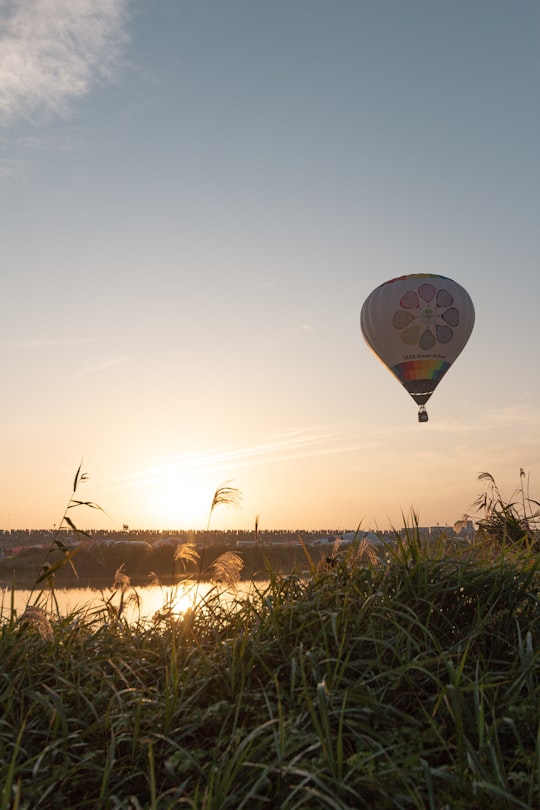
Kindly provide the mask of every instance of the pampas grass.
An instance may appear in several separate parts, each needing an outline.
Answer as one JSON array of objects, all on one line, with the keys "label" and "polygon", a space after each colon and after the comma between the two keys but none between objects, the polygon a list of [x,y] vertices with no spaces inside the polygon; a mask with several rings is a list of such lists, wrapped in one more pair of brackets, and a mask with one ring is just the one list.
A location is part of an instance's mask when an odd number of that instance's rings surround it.
[{"label": "pampas grass", "polygon": [[[509,546],[513,544],[524,544],[538,548],[538,531],[540,527],[540,503],[530,496],[530,476],[521,468],[519,473],[520,483],[509,499],[503,495],[492,474],[488,472],[482,472],[478,476],[484,487],[472,506],[477,522],[477,533],[486,540],[499,546]],[[471,515],[465,514],[455,527],[458,532],[467,520],[471,519]]]},{"label": "pampas grass", "polygon": [[186,564],[191,563],[196,563],[200,557],[194,542],[189,540],[178,545],[175,550],[174,557],[174,562],[180,561],[184,567],[184,572]]},{"label": "pampas grass", "polygon": [[212,515],[216,507],[223,505],[239,507],[242,497],[241,491],[237,488],[229,486],[230,482],[226,482],[217,488],[214,494],[211,504],[208,520],[207,529],[209,529]]},{"label": "pampas grass", "polygon": [[[133,588],[122,565],[113,576],[114,593],[100,605],[61,616],[54,606],[29,605],[19,618],[12,612],[0,622],[0,810],[65,806],[75,810],[144,809],[233,810],[349,810],[354,807],[387,810],[467,808],[501,810],[540,808],[540,562],[529,543],[460,545],[442,536],[434,543],[424,542],[415,523],[374,558],[365,543],[337,552],[322,567],[306,556],[309,571],[281,575],[269,570],[266,583],[254,583],[248,595],[223,600],[218,586],[181,613],[172,604],[149,620],[126,621],[125,604]],[[241,557],[229,551],[210,566],[215,581],[232,586],[241,569]],[[178,564],[197,562],[198,549],[188,543],[175,554]]]},{"label": "pampas grass", "polygon": [[41,638],[44,640],[52,642],[54,639],[51,621],[53,617],[47,610],[36,605],[28,605],[16,622],[16,626],[20,627],[29,626],[36,628]]},{"label": "pampas grass", "polygon": [[233,552],[228,551],[217,557],[210,567],[212,574],[212,579],[218,583],[223,583],[229,587],[235,587],[239,582],[242,569],[244,565],[243,561],[239,555]]},{"label": "pampas grass", "polygon": [[[268,582],[253,586],[247,596],[223,601],[217,588],[182,613],[164,610],[151,621],[128,622],[111,615],[107,607],[61,615],[30,613],[0,625],[0,807],[140,808],[208,810],[265,809],[349,810],[353,808],[489,808],[507,810],[540,807],[540,579],[538,558],[524,547],[488,557],[444,543],[425,545],[413,526],[399,544],[388,547],[388,558],[373,565],[359,547],[337,555],[334,566],[285,576],[268,572]],[[131,589],[123,571],[115,572],[118,597]]]},{"label": "pampas grass", "polygon": [[[237,488],[230,486],[230,482],[226,482],[217,488],[212,499],[207,524],[207,536],[209,531],[211,519],[214,511],[220,505],[239,507],[242,497],[241,491]],[[197,583],[201,581],[204,568],[205,556],[207,548],[207,538],[206,536],[202,551],[200,555],[200,562]]]},{"label": "pampas grass", "polygon": [[68,514],[71,509],[84,507],[105,512],[100,506],[92,501],[78,499],[77,495],[80,484],[88,480],[88,474],[82,472],[82,461],[74,477],[72,491],[61,519],[51,541],[47,555],[48,559],[53,552],[61,552],[61,557],[52,563],[47,559],[43,565],[41,571],[34,584],[34,590],[39,585],[52,585],[55,572],[66,565],[70,566],[76,578],[77,572],[73,559],[78,551],[78,547],[71,548],[64,543],[61,538],[63,530],[70,529],[78,539],[85,537],[91,540],[91,535],[76,526],[74,522]]}]

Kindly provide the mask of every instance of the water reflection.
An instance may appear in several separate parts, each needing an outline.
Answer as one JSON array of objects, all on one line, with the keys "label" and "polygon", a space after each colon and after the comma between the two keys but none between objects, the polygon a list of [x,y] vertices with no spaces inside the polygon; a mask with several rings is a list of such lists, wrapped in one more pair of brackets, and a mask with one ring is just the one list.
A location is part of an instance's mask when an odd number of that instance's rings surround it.
[{"label": "water reflection", "polygon": [[[165,607],[169,608],[175,613],[180,614],[193,607],[194,603],[216,593],[216,586],[207,582],[197,583],[189,582],[170,587],[157,585],[129,588],[124,595],[124,616],[129,622],[152,619],[154,615]],[[109,588],[100,589],[86,588],[56,588],[54,592],[54,602],[51,594],[43,593],[40,603],[49,609],[57,603],[60,614],[64,616],[81,609],[94,610],[105,607],[107,600],[111,600],[112,606],[118,607],[121,595],[119,591]],[[3,620],[9,618],[13,607],[18,617],[23,613],[29,601],[34,602],[39,592],[22,589],[0,589],[0,614]],[[240,598],[254,589],[253,582],[248,581],[239,583],[235,591],[219,588],[220,599],[232,600]],[[261,588],[262,583],[258,583],[256,587]]]}]

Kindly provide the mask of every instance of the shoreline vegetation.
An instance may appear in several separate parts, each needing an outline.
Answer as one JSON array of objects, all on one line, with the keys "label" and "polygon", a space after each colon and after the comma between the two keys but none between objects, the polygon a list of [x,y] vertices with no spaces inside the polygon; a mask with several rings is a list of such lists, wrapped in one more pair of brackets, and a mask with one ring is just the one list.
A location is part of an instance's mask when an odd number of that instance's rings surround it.
[{"label": "shoreline vegetation", "polygon": [[[361,538],[329,555],[302,543],[300,568],[283,573],[266,564],[265,581],[234,597],[245,560],[234,549],[217,552],[205,541],[200,549],[191,541],[179,545],[172,556],[171,581],[180,583],[195,569],[193,606],[178,613],[171,598],[152,618],[128,623],[125,608],[133,584],[123,563],[111,575],[117,591],[102,603],[61,615],[54,594],[59,575],[84,559],[56,536],[50,550],[60,558],[41,569],[25,611],[8,610],[0,625],[0,810],[64,806],[77,810],[174,810],[264,810],[347,810],[351,808],[455,810],[540,807],[540,602],[539,541],[530,499],[500,502],[489,480],[490,490],[474,539],[459,543],[443,534],[428,539],[414,526],[380,547]],[[218,585],[203,594],[196,586],[207,570]]]},{"label": "shoreline vegetation", "polygon": [[[157,577],[165,585],[175,584],[179,577],[190,578],[196,577],[204,581],[213,580],[212,561],[229,552],[235,553],[242,561],[241,578],[245,580],[267,578],[269,569],[276,573],[285,574],[307,569],[306,549],[313,560],[322,562],[338,552],[342,554],[351,543],[361,541],[367,534],[380,550],[384,543],[394,544],[393,534],[379,535],[358,531],[330,532],[281,531],[260,533],[255,541],[252,532],[190,531],[170,533],[148,532],[85,532],[81,539],[73,532],[61,534],[61,546],[55,545],[53,532],[32,531],[0,536],[0,586],[26,588],[32,586],[46,566],[55,566],[54,579],[55,587],[105,587],[111,584],[111,575],[123,565],[134,586],[148,585]],[[434,542],[448,530],[438,528],[420,533],[422,537]],[[184,555],[180,567],[175,558],[187,548],[192,548],[191,559]],[[67,553],[74,552],[73,565],[60,565]],[[209,567],[200,565],[201,554]],[[461,540],[467,542],[471,535],[464,534]]]},{"label": "shoreline vegetation", "polygon": [[443,543],[424,545],[413,532],[395,547],[386,564],[374,564],[360,547],[351,547],[335,565],[313,566],[306,575],[276,575],[249,596],[225,602],[211,593],[180,616],[164,607],[152,621],[129,625],[111,603],[65,616],[56,615],[51,589],[20,616],[12,615],[0,627],[0,692],[2,696],[0,808],[192,808],[196,810],[279,807],[292,808],[530,808],[540,806],[540,739],[539,578],[537,554],[522,546],[510,550],[488,543],[449,554]]}]

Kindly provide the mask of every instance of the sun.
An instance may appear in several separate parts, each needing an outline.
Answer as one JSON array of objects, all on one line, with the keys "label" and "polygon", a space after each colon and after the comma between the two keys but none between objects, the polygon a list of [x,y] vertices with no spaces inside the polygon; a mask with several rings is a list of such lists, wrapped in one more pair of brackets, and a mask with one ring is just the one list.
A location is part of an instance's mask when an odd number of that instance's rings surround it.
[{"label": "sun", "polygon": [[[111,482],[115,487],[118,494],[117,506],[122,510],[122,521],[132,527],[167,530],[177,529],[188,530],[205,530],[208,525],[214,497],[219,488],[231,482],[231,477],[226,475],[218,456],[204,455],[157,460],[135,471],[125,473]],[[215,516],[211,518],[213,524],[221,522]]]},{"label": "sun", "polygon": [[191,483],[173,478],[169,480],[162,480],[158,482],[149,483],[141,493],[148,516],[149,525],[161,528],[204,529],[207,525],[213,492],[211,485],[207,488],[199,481]]}]

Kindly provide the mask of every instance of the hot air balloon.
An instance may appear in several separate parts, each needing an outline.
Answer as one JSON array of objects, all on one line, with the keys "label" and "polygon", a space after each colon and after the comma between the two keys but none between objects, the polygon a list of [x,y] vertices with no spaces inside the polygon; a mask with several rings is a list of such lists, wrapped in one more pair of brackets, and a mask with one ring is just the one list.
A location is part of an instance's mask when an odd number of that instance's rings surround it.
[{"label": "hot air balloon", "polygon": [[428,422],[428,416],[425,406],[437,386],[465,346],[473,329],[475,315],[472,301],[466,290],[452,279],[437,274],[411,274],[392,279],[377,287],[365,300],[361,313],[361,331],[366,343],[395,376],[419,406],[418,418],[420,422]]}]

